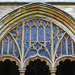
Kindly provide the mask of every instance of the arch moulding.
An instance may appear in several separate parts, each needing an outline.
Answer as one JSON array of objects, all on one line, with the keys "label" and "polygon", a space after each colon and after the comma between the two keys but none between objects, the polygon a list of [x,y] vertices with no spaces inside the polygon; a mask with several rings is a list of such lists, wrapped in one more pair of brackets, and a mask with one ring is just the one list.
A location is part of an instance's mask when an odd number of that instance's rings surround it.
[{"label": "arch moulding", "polygon": [[[54,23],[64,30],[65,32],[69,34],[69,35],[75,43],[75,20],[69,15],[63,11],[51,5],[46,4],[42,3],[30,3],[32,4],[28,4],[21,7],[9,13],[0,19],[0,43],[1,41],[11,29],[15,27],[20,24],[22,24],[27,20],[36,18],[40,18]],[[24,61],[22,60],[21,66],[23,66],[20,68],[24,68],[23,67],[26,68],[26,67],[29,63],[31,61],[35,61],[33,60],[40,59],[41,61],[45,61],[49,67],[50,69],[52,66],[51,67],[52,63],[48,58],[47,58],[43,56],[44,57],[40,56],[33,56],[35,57],[31,57],[29,58],[24,60]],[[14,58],[16,57],[10,56],[6,55],[8,56],[0,56],[0,60],[5,61],[3,60],[10,59],[8,60],[17,62],[17,65],[20,66],[20,62],[19,59]],[[63,56],[59,58],[55,61],[55,66],[59,65],[60,60],[61,61],[65,61],[66,59],[75,60],[75,56],[69,56],[65,55],[67,56]]]},{"label": "arch moulding", "polygon": [[75,61],[75,56],[69,55],[65,55],[60,57],[57,59],[56,59],[55,63],[55,67],[59,66],[60,62],[63,61],[63,62],[68,59],[69,60],[72,62],[73,61]]},{"label": "arch moulding", "polygon": [[45,61],[47,66],[49,66],[49,70],[51,68],[52,62],[47,58],[43,56],[37,55],[33,56],[32,56],[28,58],[24,61],[24,66],[25,70],[26,68],[29,64],[30,61],[35,61],[37,59],[41,60],[42,61],[40,62]]},{"label": "arch moulding", "polygon": [[0,61],[4,62],[6,60],[10,60],[12,63],[14,61],[18,67],[20,67],[20,63],[19,59],[16,58],[16,57],[9,55],[2,55],[4,56],[0,56]]},{"label": "arch moulding", "polygon": [[10,29],[11,31],[11,28],[16,26],[18,24],[22,23],[22,22],[27,20],[31,18],[34,18],[39,17],[40,19],[40,17],[47,20],[55,23],[65,30],[72,38],[75,42],[75,20],[69,15],[63,11],[51,5],[46,4],[42,3],[30,3],[32,4],[28,4],[21,7],[9,13],[0,19],[0,32],[1,30],[0,35],[1,33],[0,38],[0,42],[2,39],[6,34]]}]

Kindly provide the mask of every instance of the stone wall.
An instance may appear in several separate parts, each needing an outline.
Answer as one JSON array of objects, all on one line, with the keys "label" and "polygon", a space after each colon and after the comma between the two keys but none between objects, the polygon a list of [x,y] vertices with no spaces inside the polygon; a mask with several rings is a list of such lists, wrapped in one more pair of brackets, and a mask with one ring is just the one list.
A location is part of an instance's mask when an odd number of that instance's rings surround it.
[{"label": "stone wall", "polygon": [[[0,3],[0,18],[1,18],[8,13],[24,5],[26,3]],[[75,4],[70,4],[72,5],[68,4],[64,4],[66,3],[62,4],[58,3],[59,4],[51,4],[54,6],[66,12],[72,16],[74,19],[75,17]]]},{"label": "stone wall", "polygon": [[56,7],[64,11],[70,15],[74,18],[75,18],[75,5],[53,5]]}]

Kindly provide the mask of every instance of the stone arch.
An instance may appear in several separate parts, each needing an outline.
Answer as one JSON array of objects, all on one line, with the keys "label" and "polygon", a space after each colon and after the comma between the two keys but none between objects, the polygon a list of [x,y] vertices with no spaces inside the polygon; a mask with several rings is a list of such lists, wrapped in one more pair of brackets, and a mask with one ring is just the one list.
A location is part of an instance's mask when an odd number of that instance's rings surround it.
[{"label": "stone arch", "polygon": [[[20,24],[24,25],[25,21],[27,21],[35,18],[39,18],[44,20],[49,21],[52,23],[54,23],[59,27],[65,31],[65,34],[63,36],[67,33],[71,38],[73,42],[72,41],[72,45],[75,41],[75,20],[69,15],[63,11],[51,5],[46,4],[42,3],[30,3],[32,4],[28,4],[21,7],[9,13],[3,17],[1,18],[0,23],[0,28],[1,26],[0,32],[1,30],[0,35],[0,46],[1,44],[1,40],[5,37],[8,32],[9,34],[11,30],[17,26],[22,25]],[[40,59],[41,61],[44,60],[46,61],[49,66],[50,69],[52,67],[53,69],[56,65],[59,58],[61,58],[61,56],[59,57],[55,60],[54,60],[57,55],[56,56],[57,49],[59,45],[59,41],[60,42],[59,40],[56,50],[55,55],[53,55],[53,50],[52,53],[52,58],[53,56],[52,60],[48,59],[47,58],[43,56],[43,57],[38,55],[33,57],[28,58],[27,60],[23,60],[24,53],[23,48],[22,50],[23,52],[20,52],[21,57],[22,61],[21,59],[21,62],[19,62],[20,67],[22,68],[24,67],[25,69],[25,65],[27,65],[30,60]],[[22,47],[24,47],[23,41],[24,42],[22,39],[22,45],[23,43]],[[74,59],[74,52],[73,55],[71,55]],[[69,55],[68,58],[70,57]],[[21,54],[22,53],[22,56]],[[66,59],[66,56],[65,57]]]},{"label": "stone arch", "polygon": [[[46,63],[46,61],[42,61],[39,59],[35,59],[34,61],[30,61],[28,66],[26,68],[25,75],[32,75],[30,74],[36,75],[34,74],[42,75],[46,75],[44,74],[49,75],[50,75],[50,71],[49,67]],[[32,65],[33,65],[33,66],[32,67]]]},{"label": "stone arch", "polygon": [[19,68],[20,66],[20,60],[15,57],[14,57],[10,55],[3,55],[5,56],[0,56],[0,61],[4,62],[6,60],[10,60],[12,63],[14,61]]},{"label": "stone arch", "polygon": [[24,66],[25,70],[26,68],[29,64],[30,61],[34,61],[34,60],[38,59],[42,61],[45,61],[47,65],[47,67],[48,65],[50,70],[52,63],[48,58],[47,58],[43,56],[36,55],[36,56],[31,57],[25,60],[24,62]]},{"label": "stone arch", "polygon": [[19,75],[19,69],[18,71],[19,66],[15,60],[10,61],[12,60],[9,58],[6,59],[2,61],[1,59],[0,64],[0,74],[6,75],[5,74],[9,75],[11,74],[14,75],[12,74],[17,75],[15,74]]},{"label": "stone arch", "polygon": [[56,65],[57,68],[56,75],[67,75],[65,74],[72,75],[70,74],[74,75],[75,73],[75,66],[74,68],[75,64],[75,58],[71,56],[64,56],[66,57],[62,57],[59,61],[58,63],[60,63]]},{"label": "stone arch", "polygon": [[66,60],[75,61],[75,56],[69,55],[65,55],[60,57],[55,61],[55,67],[59,66],[59,64],[62,60],[64,62]]},{"label": "stone arch", "polygon": [[[53,21],[57,23],[59,23],[57,24],[61,27],[63,27],[64,31],[65,29],[67,33],[68,31],[68,34],[71,34],[71,36],[75,42],[74,38],[75,38],[74,34],[75,34],[74,30],[74,26],[75,24],[74,20],[71,16],[59,9],[57,9],[57,8],[47,4],[39,3],[30,3],[32,4],[28,4],[21,7],[16,10],[13,11],[9,13],[3,17],[1,19],[1,35],[0,42],[1,40],[9,30],[13,27],[15,27],[15,24],[20,23],[21,23],[25,20],[30,19],[30,15],[32,15],[31,18],[35,17],[39,17],[39,19],[41,15],[44,19],[45,18],[50,21],[50,19],[53,23]],[[67,26],[69,28],[66,30]],[[17,17],[16,15],[17,13]],[[30,9],[32,10],[29,10]]]}]

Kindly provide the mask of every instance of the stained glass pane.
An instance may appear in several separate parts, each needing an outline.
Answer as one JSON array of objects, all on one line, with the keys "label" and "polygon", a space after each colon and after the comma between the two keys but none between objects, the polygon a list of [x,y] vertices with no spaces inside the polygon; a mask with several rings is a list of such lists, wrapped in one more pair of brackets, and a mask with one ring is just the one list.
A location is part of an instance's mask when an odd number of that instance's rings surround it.
[{"label": "stained glass pane", "polygon": [[24,47],[24,54],[25,54],[29,47],[29,43],[26,43]]},{"label": "stained glass pane", "polygon": [[35,43],[33,42],[30,44],[33,45]]},{"label": "stained glass pane", "polygon": [[68,54],[71,55],[72,55],[72,45],[70,37],[68,40]]},{"label": "stained glass pane", "polygon": [[15,44],[15,55],[18,56],[18,50]]},{"label": "stained glass pane", "polygon": [[45,33],[46,41],[50,41],[51,39],[51,38],[50,35],[51,37],[50,32],[50,27],[48,25],[45,30]]},{"label": "stained glass pane", "polygon": [[37,44],[33,46],[38,50],[38,49],[42,46],[38,44],[40,43],[35,43]]},{"label": "stained glass pane", "polygon": [[36,41],[37,35],[36,27],[34,25],[31,30],[31,41]]},{"label": "stained glass pane", "polygon": [[60,55],[60,44],[57,51],[58,58]]},{"label": "stained glass pane", "polygon": [[64,39],[62,41],[62,54],[65,55],[66,55],[66,43]]},{"label": "stained glass pane", "polygon": [[42,22],[43,26],[47,25],[46,21],[44,21]]},{"label": "stained glass pane", "polygon": [[18,27],[18,35],[20,35],[22,31],[22,25]]},{"label": "stained glass pane", "polygon": [[29,41],[29,31],[30,31],[28,26],[26,27],[25,28],[24,39],[24,41]]},{"label": "stained glass pane", "polygon": [[7,39],[10,39],[11,38],[9,34],[7,37]]},{"label": "stained glass pane", "polygon": [[13,36],[17,36],[18,35],[14,32],[11,32]]},{"label": "stained glass pane", "polygon": [[28,25],[31,26],[33,25],[33,22],[31,21],[29,21]]},{"label": "stained glass pane", "polygon": [[8,47],[7,39],[5,39],[3,43],[3,54],[7,54],[7,45]]},{"label": "stained glass pane", "polygon": [[9,43],[9,54],[12,54],[13,56],[13,40],[11,39]]},{"label": "stained glass pane", "polygon": [[43,27],[41,25],[38,30],[38,40],[40,41],[44,41],[44,36]]},{"label": "stained glass pane", "polygon": [[65,36],[66,40],[68,37],[67,33]]},{"label": "stained glass pane", "polygon": [[35,26],[39,26],[40,23],[39,20],[36,20],[35,24],[37,25]]},{"label": "stained glass pane", "polygon": [[45,56],[49,58],[49,56],[47,52],[43,51],[39,51],[39,54],[43,56]]},{"label": "stained glass pane", "polygon": [[55,36],[57,33],[57,29],[55,25],[53,25],[53,29]]},{"label": "stained glass pane", "polygon": [[37,52],[32,50],[29,52],[28,53],[26,57],[27,58],[31,56],[33,56],[37,54]]},{"label": "stained glass pane", "polygon": [[46,47],[50,53],[51,55],[51,45],[48,43],[46,43]]}]

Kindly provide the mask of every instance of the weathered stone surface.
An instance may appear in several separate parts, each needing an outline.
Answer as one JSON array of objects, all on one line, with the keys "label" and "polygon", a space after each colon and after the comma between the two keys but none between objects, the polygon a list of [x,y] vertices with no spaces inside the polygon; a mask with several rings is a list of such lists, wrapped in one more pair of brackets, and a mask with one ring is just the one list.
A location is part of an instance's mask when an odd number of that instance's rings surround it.
[{"label": "weathered stone surface", "polygon": [[[1,4],[0,7],[0,18],[1,18],[8,13],[18,8],[24,4],[16,4],[16,2],[14,6],[14,4]],[[75,5],[65,5],[67,4],[62,5],[58,4],[59,5],[53,5],[56,7],[66,12],[71,15],[71,16],[75,18]]]},{"label": "weathered stone surface", "polygon": [[14,10],[20,6],[18,5],[10,5],[6,4],[8,5],[0,5],[0,18],[1,18],[5,15],[13,10]]},{"label": "weathered stone surface", "polygon": [[64,11],[70,15],[74,18],[75,18],[75,5],[68,5],[64,4],[66,5],[56,5],[54,6]]}]

